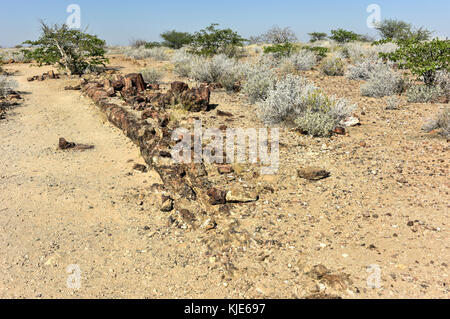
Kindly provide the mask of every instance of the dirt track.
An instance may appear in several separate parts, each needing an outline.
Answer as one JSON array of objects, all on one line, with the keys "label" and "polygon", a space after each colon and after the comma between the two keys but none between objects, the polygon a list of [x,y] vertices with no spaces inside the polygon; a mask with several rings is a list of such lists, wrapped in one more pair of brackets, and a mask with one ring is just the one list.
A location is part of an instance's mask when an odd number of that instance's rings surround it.
[{"label": "dirt track", "polygon": [[[438,156],[447,159],[446,142],[438,139],[426,141],[412,131],[419,126],[416,113],[414,126],[404,124],[412,118],[407,114],[385,126],[389,135],[379,127],[386,119],[375,118],[377,106],[363,104],[367,117],[374,116],[362,130],[355,129],[349,137],[343,137],[324,148],[321,141],[304,140],[300,143],[291,136],[286,137],[285,144],[296,143],[297,147],[289,147],[283,151],[281,174],[271,180],[277,195],[266,195],[254,206],[249,206],[241,217],[242,227],[262,240],[278,242],[270,247],[260,245],[244,247],[228,262],[233,270],[224,271],[210,254],[202,234],[169,228],[166,216],[159,211],[159,203],[146,198],[151,184],[159,182],[153,173],[145,174],[131,170],[134,163],[143,163],[138,150],[120,131],[109,124],[89,99],[81,97],[79,92],[64,91],[65,80],[50,80],[28,83],[26,77],[47,71],[23,65],[14,65],[11,69],[20,71],[16,77],[25,100],[22,105],[9,112],[7,119],[0,122],[0,298],[63,298],[67,297],[120,298],[210,298],[303,297],[315,293],[316,285],[306,269],[318,264],[324,264],[333,271],[347,273],[353,282],[340,292],[341,297],[448,297],[448,265],[449,259],[448,234],[448,187],[445,176],[445,161],[435,163],[433,178],[427,175],[427,167]],[[332,169],[332,177],[322,183],[310,184],[291,178],[293,168],[309,160]],[[379,264],[382,270],[382,290],[366,289],[367,265]],[[59,137],[80,143],[95,145],[95,149],[82,152],[56,150]],[[66,266],[78,264],[81,271],[81,289],[68,289]],[[218,100],[222,110],[236,114],[243,109],[239,101],[223,102],[227,98],[218,93],[212,98]],[[407,186],[397,181],[395,164],[406,157],[402,168],[409,181]],[[411,167],[422,153],[423,167]],[[363,138],[370,144],[362,150],[358,144]],[[423,152],[426,144],[431,144],[429,154]],[[415,220],[421,221],[410,227],[407,223]],[[406,152],[404,146],[411,140],[411,144]]]},{"label": "dirt track", "polygon": [[[143,163],[138,150],[120,131],[107,123],[89,99],[80,97],[80,93],[63,91],[64,83],[56,80],[28,83],[26,77],[46,71],[24,65],[13,69],[20,69],[20,75],[16,77],[26,102],[9,113],[8,119],[1,122],[0,137],[2,144],[0,159],[2,169],[0,181],[0,231],[1,235],[0,252],[0,297],[57,298],[74,296],[89,297],[134,297],[185,296],[185,292],[196,296],[183,282],[196,278],[196,273],[179,269],[171,271],[167,264],[176,262],[175,251],[168,251],[166,246],[171,242],[153,242],[152,237],[158,229],[165,230],[166,220],[155,220],[148,212],[149,206],[141,205],[140,190],[157,181],[151,174],[144,174],[132,170],[133,162]],[[66,267],[72,264],[79,264],[82,274],[82,287],[79,291],[66,288]],[[82,152],[56,150],[59,137],[64,137],[71,141],[95,145],[95,149]]]}]

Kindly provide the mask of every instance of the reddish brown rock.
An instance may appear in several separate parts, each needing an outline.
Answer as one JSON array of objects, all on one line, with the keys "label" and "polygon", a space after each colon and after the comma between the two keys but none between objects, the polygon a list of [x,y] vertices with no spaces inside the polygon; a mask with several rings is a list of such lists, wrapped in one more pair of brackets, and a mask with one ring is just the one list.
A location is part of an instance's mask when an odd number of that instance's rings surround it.
[{"label": "reddish brown rock", "polygon": [[146,85],[144,80],[142,76],[142,74],[134,73],[133,73],[125,76],[125,89],[130,89],[128,88],[132,87],[136,88],[137,92],[144,92],[146,88]]},{"label": "reddish brown rock", "polygon": [[339,126],[334,129],[334,133],[338,135],[345,135],[346,133],[346,129],[342,127]]},{"label": "reddish brown rock", "polygon": [[207,193],[210,199],[210,204],[213,205],[225,204],[226,202],[226,198],[227,192],[219,190],[215,188],[210,188]]},{"label": "reddish brown rock", "polygon": [[185,91],[189,89],[188,84],[184,83],[185,82],[176,81],[171,83],[171,90],[173,93],[180,94]]}]

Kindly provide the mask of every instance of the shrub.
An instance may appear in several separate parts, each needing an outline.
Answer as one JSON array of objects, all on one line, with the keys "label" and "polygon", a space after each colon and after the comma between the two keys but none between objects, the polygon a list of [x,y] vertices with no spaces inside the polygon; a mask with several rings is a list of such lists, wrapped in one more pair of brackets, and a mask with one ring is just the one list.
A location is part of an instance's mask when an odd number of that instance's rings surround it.
[{"label": "shrub", "polygon": [[323,73],[329,76],[343,76],[344,74],[344,64],[343,60],[339,57],[335,56],[331,56],[331,57],[326,58],[321,64],[320,68],[322,72]]},{"label": "shrub", "polygon": [[381,60],[365,60],[365,61],[358,63],[355,65],[350,65],[345,73],[346,77],[353,80],[367,80],[371,77],[372,73],[377,73],[385,71],[390,70],[390,66],[386,64]]},{"label": "shrub", "polygon": [[426,103],[431,102],[435,100],[440,97],[443,93],[442,89],[441,88],[436,86],[422,85],[417,85],[419,86],[413,86],[408,89],[406,93],[408,102],[411,103]]},{"label": "shrub", "polygon": [[396,43],[400,46],[395,52],[389,53],[382,53],[380,54],[383,58],[388,59],[398,64],[400,68],[409,69],[414,74],[422,78],[426,85],[433,85],[438,71],[450,71],[450,40],[443,40],[435,39],[429,42],[422,42],[415,40],[398,40]]},{"label": "shrub", "polygon": [[416,39],[419,41],[427,41],[431,36],[432,32],[422,28],[414,29],[412,25],[403,21],[399,20],[391,19],[386,19],[377,24],[376,28],[383,39],[405,40]]},{"label": "shrub", "polygon": [[444,71],[437,71],[435,80],[436,86],[440,87],[444,95],[448,98],[450,98],[450,72]]},{"label": "shrub", "polygon": [[303,77],[288,75],[284,78],[276,83],[274,88],[269,90],[267,95],[267,99],[258,104],[260,115],[263,121],[268,124],[277,124],[285,121],[289,121],[293,122],[298,116],[307,110],[308,106],[306,100],[318,89]]},{"label": "shrub", "polygon": [[159,36],[164,39],[164,41],[163,45],[167,47],[175,49],[179,49],[183,47],[185,45],[189,45],[192,40],[192,36],[190,33],[182,32],[178,32],[174,30],[170,31],[167,31],[163,33]]},{"label": "shrub", "polygon": [[237,82],[241,78],[241,73],[239,69],[235,60],[227,57],[226,55],[221,54],[214,57],[210,59],[204,58],[195,59],[192,64],[191,76],[196,80],[201,82],[214,83],[218,83],[228,90],[233,90]]},{"label": "shrub", "polygon": [[169,57],[164,47],[156,47],[149,49],[148,49],[144,47],[139,47],[141,48],[133,49],[129,50],[125,52],[125,55],[137,60],[140,60],[148,58],[152,58],[158,61],[165,61],[169,59]]},{"label": "shrub", "polygon": [[163,44],[159,42],[154,41],[152,42],[148,42],[143,46],[147,49],[150,49],[160,47],[164,46],[163,45]]},{"label": "shrub", "polygon": [[274,88],[269,90],[268,97],[265,101],[258,103],[259,111],[262,120],[267,124],[277,124],[283,122],[288,125],[292,125],[313,136],[319,136],[324,137],[329,136],[335,127],[343,120],[350,116],[357,105],[351,105],[344,99],[329,98],[319,89],[312,83],[301,77],[289,75],[277,83]]},{"label": "shrub", "polygon": [[342,29],[338,29],[336,30],[332,30],[331,32],[332,36],[330,36],[330,39],[332,39],[338,42],[339,43],[345,43],[353,41],[357,41],[360,37],[359,35],[351,31],[349,31]]},{"label": "shrub", "polygon": [[305,50],[308,50],[316,54],[316,55],[320,60],[326,57],[329,51],[329,49],[325,47],[313,46],[315,47],[305,47]]},{"label": "shrub", "polygon": [[389,96],[393,95],[402,91],[404,82],[402,76],[398,73],[392,70],[389,66],[385,65],[385,67],[381,67],[375,71],[372,71],[369,76],[368,82],[361,87],[361,92],[363,96],[374,97],[380,97]]},{"label": "shrub", "polygon": [[263,41],[264,42],[272,44],[281,44],[293,42],[296,42],[298,39],[296,35],[289,27],[283,28],[277,27],[279,26],[275,26],[270,29],[264,34],[261,37]]},{"label": "shrub", "polygon": [[234,51],[229,48],[243,47],[245,39],[243,38],[237,33],[230,29],[217,29],[218,24],[212,24],[206,28],[195,33],[192,38],[191,47],[190,52],[194,54],[207,56],[211,56],[219,53],[223,50]]},{"label": "shrub", "polygon": [[430,132],[434,130],[440,130],[440,134],[444,136],[448,139],[450,139],[450,108],[449,106],[445,106],[445,108],[435,116],[435,118],[431,120],[422,127],[423,131]]},{"label": "shrub", "polygon": [[285,64],[286,62],[292,65],[293,69],[299,71],[306,71],[310,70],[315,66],[317,62],[317,58],[315,54],[313,52],[306,50],[301,50],[299,53],[293,54],[290,56],[285,58],[284,60]]},{"label": "shrub", "polygon": [[77,30],[71,29],[66,25],[59,26],[57,25],[50,27],[41,21],[42,36],[36,41],[27,41],[24,43],[33,46],[33,48],[25,51],[25,57],[36,60],[40,65],[45,64],[55,64],[66,70],[71,74],[83,74],[87,69],[105,65],[108,61],[105,57],[105,41],[101,40],[95,36]]},{"label": "shrub", "polygon": [[310,35],[310,42],[313,43],[318,41],[325,40],[327,37],[328,36],[327,33],[317,32],[308,33],[309,37]]},{"label": "shrub", "polygon": [[401,100],[398,96],[391,96],[386,99],[386,110],[397,110],[400,108]]},{"label": "shrub", "polygon": [[174,68],[175,73],[183,77],[189,77],[191,73],[192,69],[192,66],[194,59],[199,58],[187,53],[185,49],[181,49],[176,51],[175,52],[172,57],[172,63],[173,61],[175,67]]},{"label": "shrub", "polygon": [[139,48],[145,46],[147,43],[148,42],[142,39],[133,39],[129,41],[130,46],[134,48]]},{"label": "shrub", "polygon": [[339,123],[351,116],[357,107],[357,105],[355,104],[351,104],[345,99],[338,99],[334,97],[332,97],[330,102],[331,106],[331,107],[328,113],[335,119],[336,123]]},{"label": "shrub", "polygon": [[329,137],[336,126],[336,121],[332,116],[327,113],[321,112],[307,111],[298,117],[294,121],[298,128],[312,136],[317,137]]},{"label": "shrub", "polygon": [[2,52],[2,55],[0,55],[0,63],[9,61],[10,60],[14,60],[15,62],[22,63],[30,62],[32,60],[31,59],[26,57],[25,52],[24,50],[10,49],[9,49]]},{"label": "shrub", "polygon": [[264,53],[267,54],[272,54],[277,58],[287,57],[291,55],[296,49],[297,48],[294,44],[287,42],[288,43],[279,44],[275,44],[270,46],[264,47]]},{"label": "shrub", "polygon": [[146,82],[152,84],[159,84],[160,80],[162,79],[163,75],[160,71],[153,69],[145,69],[140,72],[142,75],[145,81]]},{"label": "shrub", "polygon": [[267,99],[268,93],[270,89],[274,86],[276,79],[274,72],[266,65],[262,63],[250,66],[244,69],[244,75],[245,81],[242,90],[243,93],[246,94],[252,104]]}]

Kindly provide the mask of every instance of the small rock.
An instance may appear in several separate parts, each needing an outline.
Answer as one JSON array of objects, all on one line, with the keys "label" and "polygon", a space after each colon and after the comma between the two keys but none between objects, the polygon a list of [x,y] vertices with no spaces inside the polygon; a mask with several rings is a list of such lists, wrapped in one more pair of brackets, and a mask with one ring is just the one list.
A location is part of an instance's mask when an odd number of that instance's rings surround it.
[{"label": "small rock", "polygon": [[223,191],[219,190],[215,188],[212,188],[208,190],[207,194],[210,198],[210,204],[212,205],[216,205],[225,204],[226,202],[226,197],[227,193]]},{"label": "small rock", "polygon": [[297,170],[298,173],[298,177],[309,180],[314,181],[321,180],[329,177],[331,173],[323,169],[316,167],[307,167],[305,168],[301,168]]},{"label": "small rock", "polygon": [[254,202],[258,200],[259,196],[257,192],[249,191],[239,187],[235,187],[226,193],[226,201],[232,203],[245,203]]},{"label": "small rock", "polygon": [[355,126],[360,125],[360,120],[358,118],[351,116],[353,117],[349,117],[344,120],[340,122],[341,125],[345,127],[351,127]]},{"label": "small rock", "polygon": [[171,212],[173,209],[174,208],[173,205],[174,204],[173,199],[168,196],[164,196],[163,194],[162,199],[162,205],[160,210],[163,212]]},{"label": "small rock", "polygon": [[233,172],[233,167],[232,169],[231,165],[222,165],[218,167],[218,172],[221,174],[229,174]]},{"label": "small rock", "polygon": [[346,132],[345,128],[339,126],[335,128],[333,132],[338,135],[345,135],[346,133]]},{"label": "small rock", "polygon": [[143,173],[146,173],[148,170],[147,166],[140,164],[136,164],[133,166],[133,170],[139,171]]}]

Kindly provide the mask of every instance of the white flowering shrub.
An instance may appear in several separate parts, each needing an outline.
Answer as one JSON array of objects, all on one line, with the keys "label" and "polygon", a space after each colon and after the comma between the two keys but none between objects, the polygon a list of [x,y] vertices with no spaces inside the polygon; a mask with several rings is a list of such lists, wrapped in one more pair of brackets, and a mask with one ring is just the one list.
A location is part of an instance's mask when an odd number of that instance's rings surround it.
[{"label": "white flowering shrub", "polygon": [[335,119],[336,123],[339,123],[346,119],[353,114],[357,107],[357,106],[358,105],[349,103],[347,100],[342,98],[340,99],[331,96],[330,101],[330,108],[328,112],[329,115],[334,119]]},{"label": "white flowering shrub", "polygon": [[400,108],[401,103],[401,99],[397,96],[388,96],[386,100],[386,109],[389,110],[399,110]]},{"label": "white flowering shrub", "polygon": [[426,103],[431,102],[435,100],[441,96],[444,92],[443,91],[439,86],[417,85],[418,86],[413,86],[409,88],[406,92],[408,102],[411,103]]},{"label": "white flowering shrub", "polygon": [[361,86],[361,93],[363,96],[374,97],[378,97],[391,96],[397,93],[401,93],[404,85],[404,81],[400,73],[394,71],[390,67],[386,66],[378,69],[378,70],[371,72],[368,80],[365,84]]},{"label": "white flowering shrub", "polygon": [[192,60],[191,67],[191,77],[199,82],[218,83],[222,85],[225,89],[230,90],[234,89],[237,83],[243,76],[243,71],[234,58],[230,58],[223,54],[214,56],[212,59],[198,57]]},{"label": "white flowering shrub", "polygon": [[357,105],[351,105],[345,100],[327,96],[311,82],[300,76],[288,75],[285,78],[276,83],[275,87],[269,91],[268,96],[266,100],[258,103],[259,111],[261,119],[267,124],[278,124],[284,122],[288,124],[293,124],[310,134],[316,136],[327,136],[339,122],[351,115]]},{"label": "white flowering shrub", "polygon": [[371,76],[372,73],[378,73],[391,67],[386,64],[381,60],[372,60],[368,59],[358,63],[354,65],[349,65],[346,72],[345,71],[345,75],[348,79],[357,80],[368,80]]},{"label": "white flowering shrub", "polygon": [[425,132],[430,132],[434,130],[439,130],[441,135],[442,135],[448,139],[450,139],[450,108],[449,106],[445,106],[445,108],[440,112],[432,119],[427,122],[422,128]]},{"label": "white flowering shrub", "polygon": [[162,79],[163,75],[160,71],[153,69],[145,69],[140,72],[141,73],[143,77],[145,82],[152,84],[159,84],[161,79]]},{"label": "white flowering shrub", "polygon": [[338,56],[334,55],[331,55],[323,60],[320,66],[320,69],[323,74],[330,76],[343,76],[345,71],[345,64],[343,60],[343,59]]},{"label": "white flowering shrub", "polygon": [[125,50],[124,54],[134,59],[139,60],[150,58],[154,59],[158,61],[165,61],[169,60],[169,56],[166,51],[167,51],[167,49],[163,47],[146,48],[142,46],[143,47],[135,48],[130,48],[126,50]]},{"label": "white flowering shrub", "polygon": [[174,72],[180,76],[183,77],[189,77],[191,73],[194,60],[199,60],[200,58],[191,54],[187,52],[185,48],[181,48],[183,49],[176,50],[172,56],[171,60],[174,65]]},{"label": "white flowering shrub", "polygon": [[283,62],[292,65],[293,69],[294,69],[298,71],[308,71],[312,69],[316,64],[317,62],[317,58],[314,52],[306,50],[302,50],[298,53],[295,53],[290,56],[283,59]]},{"label": "white flowering shrub", "polygon": [[441,70],[436,72],[436,76],[435,81],[437,87],[441,88],[443,94],[448,98],[450,98],[450,72],[449,72]]},{"label": "white flowering shrub", "polygon": [[276,76],[274,72],[268,67],[261,64],[257,64],[255,65],[244,65],[242,69],[244,73],[244,83],[242,88],[242,92],[248,97],[251,103],[265,100],[267,98],[269,90],[273,88],[275,84],[276,80]]},{"label": "white flowering shrub", "polygon": [[352,64],[360,63],[368,60],[371,61],[375,61],[379,59],[379,53],[391,53],[396,51],[399,47],[394,43],[388,43],[376,45],[374,46],[367,43],[354,42],[350,42],[343,45],[341,53],[350,60]]},{"label": "white flowering shrub", "polygon": [[287,75],[285,78],[276,83],[275,88],[268,90],[267,100],[258,103],[261,119],[268,124],[277,124],[289,119],[293,120],[306,110],[308,106],[306,101],[309,96],[315,92],[316,87],[308,81],[302,77],[290,75]]},{"label": "white flowering shrub", "polygon": [[326,113],[310,111],[307,111],[294,120],[295,123],[298,128],[312,136],[317,137],[329,137],[336,126],[336,123],[332,116]]},{"label": "white flowering shrub", "polygon": [[8,60],[13,60],[17,63],[31,62],[30,61],[30,59],[24,56],[26,55],[21,50],[15,49],[5,49],[0,52],[0,61],[5,62],[10,61]]}]

